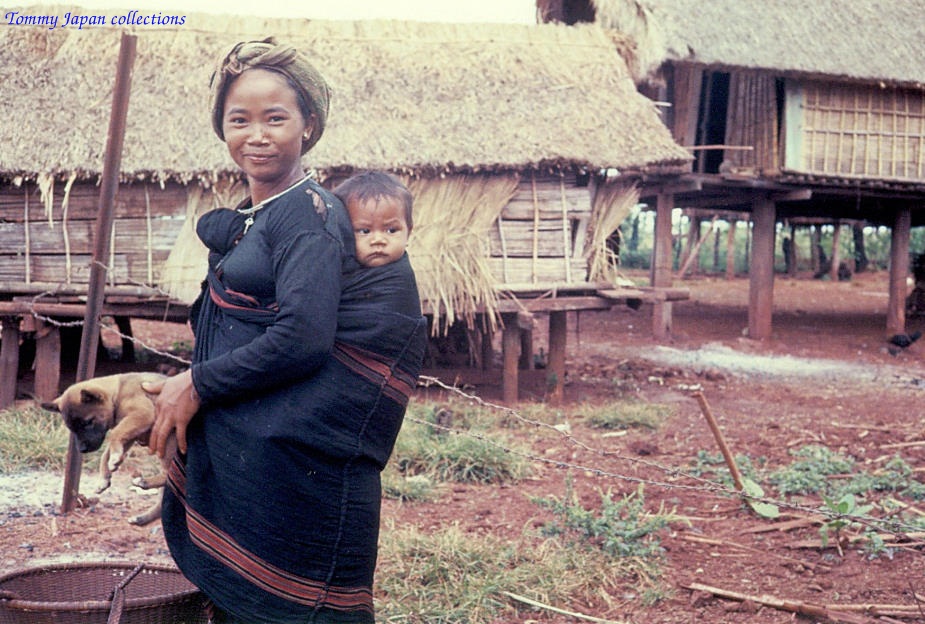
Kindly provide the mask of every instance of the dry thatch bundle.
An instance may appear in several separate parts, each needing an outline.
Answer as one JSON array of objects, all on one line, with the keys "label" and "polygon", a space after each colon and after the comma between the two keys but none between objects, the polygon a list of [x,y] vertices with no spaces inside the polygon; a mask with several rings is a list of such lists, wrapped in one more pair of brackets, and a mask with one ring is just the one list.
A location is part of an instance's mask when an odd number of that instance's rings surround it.
[{"label": "dry thatch bundle", "polygon": [[496,281],[488,267],[488,232],[517,188],[518,177],[475,174],[411,180],[407,183],[415,199],[415,226],[409,245],[409,255],[415,270],[422,299],[429,302],[434,312],[433,332],[438,332],[459,318],[472,326],[476,312],[483,311],[494,329],[497,302]]},{"label": "dry thatch bundle", "polygon": [[621,281],[618,272],[619,257],[608,245],[608,238],[616,231],[626,218],[633,207],[639,203],[640,192],[637,186],[618,181],[599,186],[593,198],[591,222],[587,248],[585,252],[588,258],[588,280],[592,282],[603,281],[616,285]]}]

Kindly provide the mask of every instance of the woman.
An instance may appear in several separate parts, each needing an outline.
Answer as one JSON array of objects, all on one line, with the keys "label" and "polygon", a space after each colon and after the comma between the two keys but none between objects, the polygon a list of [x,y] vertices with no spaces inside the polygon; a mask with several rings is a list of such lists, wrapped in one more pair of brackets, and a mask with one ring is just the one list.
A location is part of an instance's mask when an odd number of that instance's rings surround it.
[{"label": "woman", "polygon": [[227,237],[228,220],[217,211],[203,216],[196,229],[210,249],[210,267],[204,292],[191,317],[196,342],[191,370],[165,381],[156,402],[158,414],[150,442],[152,451],[163,456],[168,435],[175,432],[181,453],[170,470],[163,508],[164,537],[179,568],[214,602],[214,622],[373,622],[372,582],[376,559],[381,493],[379,475],[390,454],[423,356],[425,334],[416,287],[408,288],[389,310],[363,308],[370,288],[389,289],[390,273],[371,278],[356,262],[350,223],[340,201],[304,175],[300,159],[322,136],[328,113],[329,92],[324,80],[302,54],[271,39],[237,44],[221,61],[213,77],[212,126],[247,179],[250,197],[235,210],[241,233]]}]

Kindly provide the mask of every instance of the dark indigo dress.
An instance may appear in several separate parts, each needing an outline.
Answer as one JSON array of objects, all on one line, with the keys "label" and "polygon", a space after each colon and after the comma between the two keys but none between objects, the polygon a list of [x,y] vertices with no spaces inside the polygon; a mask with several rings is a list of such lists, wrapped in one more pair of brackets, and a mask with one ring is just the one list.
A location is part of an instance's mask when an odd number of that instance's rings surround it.
[{"label": "dark indigo dress", "polygon": [[228,254],[218,247],[223,235],[208,231],[210,224],[224,228],[241,216],[219,215],[213,223],[204,215],[198,231],[205,242],[213,244],[208,282],[193,323],[196,342],[192,368],[193,382],[203,402],[187,433],[188,453],[173,464],[164,496],[163,523],[167,543],[178,566],[222,611],[243,622],[373,622],[372,583],[376,561],[381,493],[380,474],[391,452],[422,362],[427,332],[409,259],[367,270],[356,265],[349,219],[339,201],[309,179],[254,214],[254,223]]}]

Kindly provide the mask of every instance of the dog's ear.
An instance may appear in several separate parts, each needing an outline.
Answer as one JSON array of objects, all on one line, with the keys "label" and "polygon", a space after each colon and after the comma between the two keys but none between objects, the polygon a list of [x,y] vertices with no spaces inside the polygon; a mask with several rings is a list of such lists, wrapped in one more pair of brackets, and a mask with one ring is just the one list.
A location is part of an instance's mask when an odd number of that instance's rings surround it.
[{"label": "dog's ear", "polygon": [[80,390],[81,404],[95,404],[104,403],[105,395],[102,391],[95,389],[89,389],[85,388]]},{"label": "dog's ear", "polygon": [[60,413],[60,408],[56,400],[52,402],[45,402],[41,404],[41,407],[46,410]]}]

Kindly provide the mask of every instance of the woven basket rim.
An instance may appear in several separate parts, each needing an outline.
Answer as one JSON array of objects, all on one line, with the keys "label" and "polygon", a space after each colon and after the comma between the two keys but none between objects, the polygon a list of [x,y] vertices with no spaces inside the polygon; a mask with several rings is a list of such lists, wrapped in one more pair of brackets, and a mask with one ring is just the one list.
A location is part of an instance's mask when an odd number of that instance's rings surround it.
[{"label": "woven basket rim", "polygon": [[[112,606],[112,600],[64,601],[38,601],[15,598],[7,599],[0,597],[0,608],[39,611],[109,611]],[[96,569],[123,569],[131,571],[140,564],[131,562],[117,561],[110,562],[98,561],[96,562],[82,562],[58,563],[24,568],[0,575],[0,584],[13,578],[65,570]],[[190,583],[191,589],[163,595],[126,599],[124,609],[163,606],[196,596],[201,591]],[[145,564],[142,572],[167,573],[183,575],[181,571],[174,566],[159,564]]]}]

